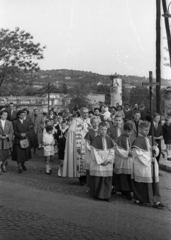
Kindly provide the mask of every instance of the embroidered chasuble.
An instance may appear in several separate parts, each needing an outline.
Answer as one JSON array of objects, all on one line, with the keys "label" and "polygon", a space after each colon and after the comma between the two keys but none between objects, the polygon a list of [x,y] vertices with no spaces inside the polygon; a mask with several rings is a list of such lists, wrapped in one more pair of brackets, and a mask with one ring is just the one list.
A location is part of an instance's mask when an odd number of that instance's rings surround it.
[{"label": "embroidered chasuble", "polygon": [[65,151],[64,161],[63,170],[63,176],[66,177],[76,177],[85,176],[86,172],[84,160],[85,156],[85,135],[86,135],[88,131],[88,127],[90,127],[90,120],[89,118],[85,120],[80,117],[81,118],[78,118],[74,119],[68,131],[66,142]]}]

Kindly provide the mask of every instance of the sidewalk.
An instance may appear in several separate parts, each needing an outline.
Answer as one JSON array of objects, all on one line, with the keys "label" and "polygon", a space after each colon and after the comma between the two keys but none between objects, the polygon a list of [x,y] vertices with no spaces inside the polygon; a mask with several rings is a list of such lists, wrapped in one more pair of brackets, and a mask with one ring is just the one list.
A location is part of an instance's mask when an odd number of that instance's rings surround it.
[{"label": "sidewalk", "polygon": [[[171,172],[171,161],[167,161],[169,160],[163,158],[161,154],[159,165],[160,169],[168,172]],[[161,143],[161,148],[164,152],[166,149],[166,145],[164,144],[164,140],[162,140]]]},{"label": "sidewalk", "polygon": [[171,172],[171,161],[169,161],[165,159],[164,160],[162,156],[160,159],[159,168],[162,170],[169,172]]}]

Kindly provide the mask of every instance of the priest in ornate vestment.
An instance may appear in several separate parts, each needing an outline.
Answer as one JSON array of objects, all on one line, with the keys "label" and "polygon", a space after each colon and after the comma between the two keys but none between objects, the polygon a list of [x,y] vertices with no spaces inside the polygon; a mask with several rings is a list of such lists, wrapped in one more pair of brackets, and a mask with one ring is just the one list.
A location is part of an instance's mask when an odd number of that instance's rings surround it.
[{"label": "priest in ornate vestment", "polygon": [[63,172],[62,176],[64,177],[79,178],[80,182],[80,186],[81,184],[82,186],[86,184],[86,171],[84,162],[85,152],[85,140],[84,138],[88,130],[91,125],[90,123],[90,119],[88,117],[89,110],[85,107],[84,106],[81,110],[81,116],[78,118],[74,119],[69,128],[66,141],[65,152],[63,168]]},{"label": "priest in ornate vestment", "polygon": [[[133,158],[132,175],[131,173],[133,191],[135,202],[135,203],[140,204],[148,203],[154,207],[158,208],[162,208],[165,206],[161,203],[161,199],[159,187],[159,167],[155,157],[152,156],[152,150],[155,151],[155,156],[159,155],[159,150],[157,146],[156,142],[154,142],[154,146],[152,146],[152,140],[149,136],[148,138],[149,128],[149,124],[146,122],[142,122],[139,126],[139,135],[135,140],[133,143]],[[153,182],[153,173],[154,175],[152,164],[153,160],[154,161],[155,171],[155,182]]]}]

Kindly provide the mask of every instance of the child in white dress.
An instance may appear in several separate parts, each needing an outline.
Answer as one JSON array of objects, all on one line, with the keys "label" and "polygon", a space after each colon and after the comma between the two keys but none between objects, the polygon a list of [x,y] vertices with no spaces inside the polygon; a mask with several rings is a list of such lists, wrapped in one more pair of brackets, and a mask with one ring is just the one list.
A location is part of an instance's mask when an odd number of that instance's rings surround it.
[{"label": "child in white dress", "polygon": [[46,163],[46,174],[50,175],[52,171],[52,162],[54,154],[54,148],[55,142],[53,134],[53,128],[52,126],[48,126],[47,125],[46,130],[43,134],[43,139],[44,155]]}]

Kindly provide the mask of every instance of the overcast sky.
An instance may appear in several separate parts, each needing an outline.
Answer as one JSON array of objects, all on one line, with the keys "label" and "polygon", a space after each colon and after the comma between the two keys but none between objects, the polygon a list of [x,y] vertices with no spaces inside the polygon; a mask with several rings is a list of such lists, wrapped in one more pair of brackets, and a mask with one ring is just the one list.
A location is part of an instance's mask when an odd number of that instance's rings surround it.
[{"label": "overcast sky", "polygon": [[[33,35],[35,41],[47,46],[44,55],[45,59],[39,62],[41,69],[70,69],[90,71],[102,74],[107,74],[116,73],[124,75],[129,75],[148,76],[148,71],[152,71],[155,78],[155,44],[156,38],[155,27],[156,11],[155,0],[61,0],[0,0],[0,28],[8,28],[12,30],[16,27],[29,32]],[[166,36],[163,16],[162,19],[162,46],[161,45],[162,58],[169,56],[164,49],[167,45],[167,41],[163,39]],[[171,68],[163,66],[162,61],[161,68],[163,78],[171,79]]]}]

